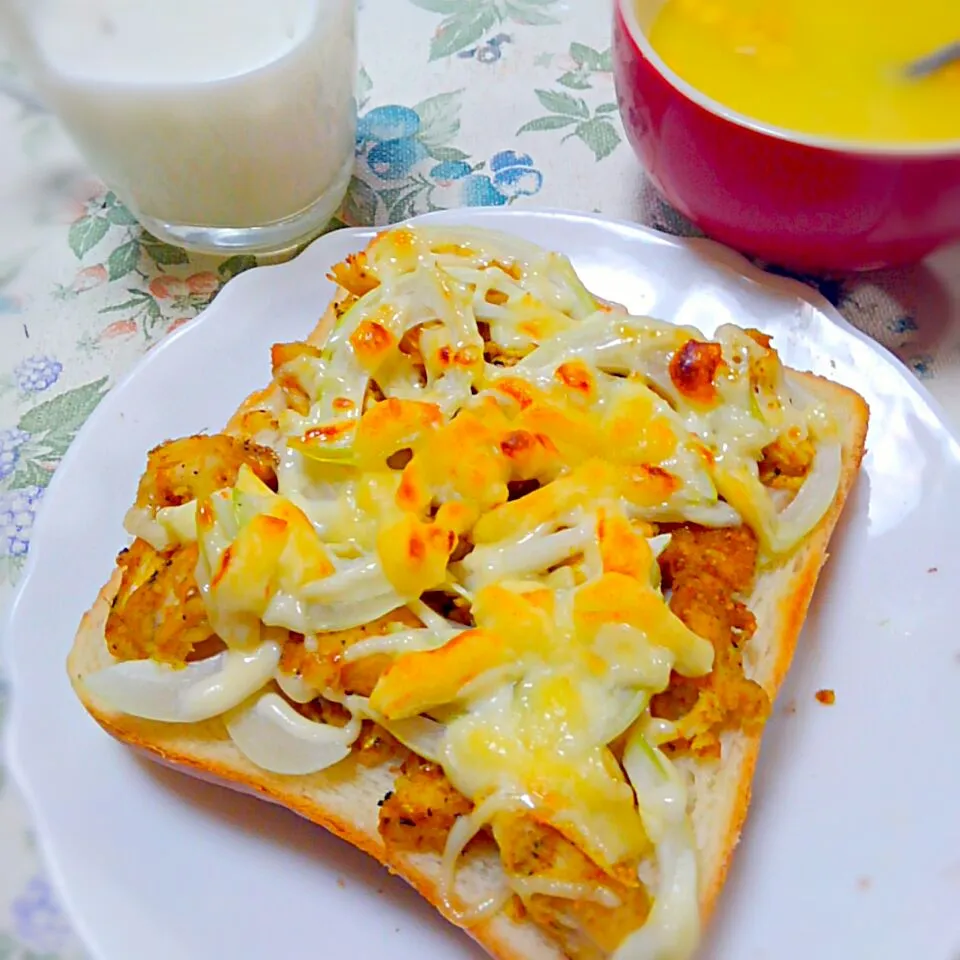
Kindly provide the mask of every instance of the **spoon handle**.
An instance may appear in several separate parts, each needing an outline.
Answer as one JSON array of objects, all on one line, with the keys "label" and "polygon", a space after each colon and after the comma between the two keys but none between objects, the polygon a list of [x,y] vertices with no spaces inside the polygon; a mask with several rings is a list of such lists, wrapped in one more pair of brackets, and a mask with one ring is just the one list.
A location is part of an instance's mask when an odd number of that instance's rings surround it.
[{"label": "spoon handle", "polygon": [[948,45],[927,56],[914,61],[906,66],[904,71],[907,76],[913,78],[920,78],[930,75],[943,67],[960,59],[960,41]]}]

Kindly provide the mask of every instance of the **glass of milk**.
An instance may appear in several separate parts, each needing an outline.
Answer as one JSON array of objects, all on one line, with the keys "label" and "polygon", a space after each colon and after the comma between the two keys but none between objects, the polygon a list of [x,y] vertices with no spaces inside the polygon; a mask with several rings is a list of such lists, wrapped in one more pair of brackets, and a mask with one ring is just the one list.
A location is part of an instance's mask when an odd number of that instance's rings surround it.
[{"label": "glass of milk", "polygon": [[98,175],[102,177],[147,230],[169,243],[216,254],[276,252],[288,248],[321,231],[342,202],[348,186],[354,157],[356,116],[355,88],[356,70],[355,0],[0,0],[0,29],[5,27],[44,101],[58,115]]}]

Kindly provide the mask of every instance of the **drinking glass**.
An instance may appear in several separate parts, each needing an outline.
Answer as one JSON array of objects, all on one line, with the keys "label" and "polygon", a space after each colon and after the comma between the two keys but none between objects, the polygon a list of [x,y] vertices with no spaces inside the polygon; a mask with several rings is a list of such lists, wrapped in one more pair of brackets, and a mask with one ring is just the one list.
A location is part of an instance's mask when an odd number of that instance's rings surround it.
[{"label": "drinking glass", "polygon": [[319,233],[340,205],[349,184],[355,150],[356,0],[111,0],[0,0],[0,25],[43,102],[56,113],[92,167],[147,230],[167,242],[203,252],[221,254],[278,252]]}]

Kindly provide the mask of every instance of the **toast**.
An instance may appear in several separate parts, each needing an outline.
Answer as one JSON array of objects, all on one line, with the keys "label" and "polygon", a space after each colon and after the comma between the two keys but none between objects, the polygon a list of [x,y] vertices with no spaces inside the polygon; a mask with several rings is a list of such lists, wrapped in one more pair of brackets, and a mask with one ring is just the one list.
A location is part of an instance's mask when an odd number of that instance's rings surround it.
[{"label": "toast", "polygon": [[[606,935],[603,916],[557,908],[536,911],[538,893],[485,915],[468,917],[459,905],[496,901],[503,887],[505,871],[497,845],[488,839],[469,844],[458,860],[454,898],[445,880],[443,855],[436,850],[394,844],[382,822],[384,798],[389,798],[399,775],[397,754],[371,764],[355,752],[327,769],[296,775],[275,774],[252,762],[232,739],[222,716],[185,723],[145,719],[117,710],[89,679],[117,662],[104,635],[126,571],[121,563],[83,619],[67,662],[71,683],[87,711],[112,736],[149,756],[189,773],[277,802],[327,829],[372,856],[409,883],[436,908],[501,960],[546,960],[686,956],[693,944],[677,932],[676,953],[656,953],[650,941],[627,953]],[[820,571],[827,558],[827,545],[857,475],[864,449],[869,410],[855,392],[810,374],[787,371],[789,388],[829,411],[841,462],[831,501],[812,529],[787,551],[761,551],[749,594],[736,599],[756,618],[755,628],[743,634],[742,672],[757,687],[768,709],[787,672]],[[721,888],[745,819],[762,731],[762,716],[758,722],[726,724],[701,750],[694,735],[668,746],[674,767],[687,784],[688,811],[697,859],[696,889],[701,923],[709,917]],[[267,388],[249,397],[225,429],[225,434],[266,444],[280,442],[262,414],[281,409],[288,399],[282,371]],[[321,348],[342,315],[365,294],[363,281],[334,272],[341,288],[308,341]],[[684,556],[676,552],[660,565],[673,580],[673,603],[678,600]],[[670,517],[657,530],[675,531],[672,543],[681,542],[683,532]],[[351,261],[344,269],[363,272],[364,261]],[[755,340],[766,351],[765,337]]]}]

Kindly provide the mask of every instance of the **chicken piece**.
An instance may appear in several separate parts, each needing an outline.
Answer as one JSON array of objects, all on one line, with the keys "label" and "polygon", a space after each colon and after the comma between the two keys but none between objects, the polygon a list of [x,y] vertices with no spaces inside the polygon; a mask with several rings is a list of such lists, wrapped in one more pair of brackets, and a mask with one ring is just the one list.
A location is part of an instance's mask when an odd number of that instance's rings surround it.
[{"label": "chicken piece", "polygon": [[175,506],[208,496],[218,490],[233,484],[242,465],[248,465],[262,481],[275,490],[277,485],[277,455],[269,448],[222,434],[211,435],[197,435],[165,442],[150,451],[146,469],[139,484],[136,501],[136,507],[157,508]]},{"label": "chicken piece", "polygon": [[271,349],[271,363],[274,382],[279,386],[285,395],[288,407],[303,417],[309,412],[311,401],[310,394],[298,375],[296,363],[303,358],[318,360],[323,356],[321,350],[315,345],[305,342],[295,342],[291,343],[275,343]]},{"label": "chicken piece", "polygon": [[327,277],[354,297],[359,298],[379,286],[380,281],[368,268],[366,256],[364,252],[347,255],[346,260],[333,266]]},{"label": "chicken piece", "polygon": [[[378,724],[365,719],[361,726],[361,732],[351,748],[357,760],[362,766],[371,767],[394,761],[404,759],[409,755],[409,751]],[[338,727],[344,727],[349,722],[351,714],[344,706],[323,697],[319,697],[305,704],[294,704],[294,708],[308,719]]]},{"label": "chicken piece", "polygon": [[[646,891],[639,881],[631,885],[610,877],[573,843],[551,827],[525,815],[500,814],[493,823],[493,835],[499,847],[503,868],[510,876],[582,884],[592,890],[602,884],[620,899],[620,906],[612,907],[589,901],[535,893],[514,908],[529,917],[556,940],[572,960],[605,960],[628,934],[643,925],[651,905]],[[453,788],[440,767],[412,754],[401,769],[393,790],[380,802],[379,831],[385,842],[401,850],[442,854],[456,818],[471,812],[474,805]]]},{"label": "chicken piece", "polygon": [[[318,691],[337,688],[338,684],[341,657],[345,644],[340,633],[327,633],[318,635],[308,644],[302,634],[292,633],[283,648],[279,668],[281,672],[301,678],[313,689]],[[345,631],[348,635],[352,635],[353,631]]]},{"label": "chicken piece", "polygon": [[528,815],[500,814],[493,823],[493,834],[499,846],[504,869],[510,877],[583,884],[591,891],[602,885],[619,898],[619,906],[607,906],[593,901],[536,893],[523,899],[525,914],[556,940],[570,960],[606,960],[630,933],[643,925],[649,913],[651,904],[646,890],[639,882],[629,885],[610,877],[576,846],[557,831]]},{"label": "chicken piece", "polygon": [[244,438],[253,439],[260,438],[260,442],[279,443],[281,439],[279,422],[277,416],[268,409],[258,408],[253,408],[240,413],[233,422],[236,432]]},{"label": "chicken piece", "polygon": [[[792,436],[789,430],[786,435],[779,438],[763,450],[763,458],[759,464],[759,474],[761,482],[767,486],[776,489],[798,490],[810,469],[816,453],[815,445],[811,439]],[[793,433],[799,432],[794,429]]]},{"label": "chicken piece", "polygon": [[[113,600],[104,633],[112,655],[121,660],[150,658],[177,666],[221,647],[211,628],[194,573],[199,553],[196,544],[184,544],[159,552],[140,538],[118,556],[122,582]],[[176,506],[208,495],[235,482],[240,466],[247,463],[266,484],[276,487],[276,456],[270,449],[225,435],[198,435],[164,443],[150,451],[146,469],[138,488],[136,506],[151,509]]]},{"label": "chicken piece", "polygon": [[754,616],[736,596],[751,592],[755,578],[757,550],[755,535],[745,526],[715,530],[691,526],[674,529],[671,542],[659,560],[665,587],[672,589],[670,608],[690,629],[713,644],[715,655],[713,670],[704,677],[690,678],[673,673],[667,690],[651,699],[652,714],[678,723],[679,737],[664,748],[669,752],[691,752],[700,757],[720,757],[720,733],[736,727],[751,732],[763,725],[770,711],[769,697],[757,683],[744,676],[742,650],[756,628]]},{"label": "chicken piece", "polygon": [[366,638],[385,634],[393,623],[408,627],[421,627],[420,621],[405,608],[399,608],[370,623],[340,631],[316,634],[308,643],[301,634],[292,634],[283,649],[280,665],[281,671],[298,676],[316,690],[332,689],[351,694],[369,696],[381,675],[394,660],[390,655],[376,655],[345,663],[342,659],[343,652],[354,644]]},{"label": "chicken piece", "polygon": [[322,723],[337,727],[345,727],[351,718],[350,710],[340,704],[322,697],[318,697],[306,703],[299,703],[293,704],[295,710],[305,717],[315,722]]},{"label": "chicken piece", "polygon": [[752,590],[756,572],[758,546],[756,538],[751,529],[745,525],[715,529],[689,525],[672,528],[664,527],[661,532],[671,532],[671,540],[659,559],[665,587],[672,586],[674,582],[706,575],[716,578],[733,594],[748,595]]},{"label": "chicken piece", "polygon": [[209,643],[215,637],[194,575],[199,551],[195,543],[159,552],[139,538],[117,558],[122,574],[121,584],[112,602],[105,628],[106,641],[111,654],[119,660],[150,659],[181,666],[200,652],[213,652]]},{"label": "chicken piece", "polygon": [[353,746],[353,750],[356,755],[358,763],[366,767],[374,767],[390,762],[395,763],[402,760],[406,760],[411,753],[382,727],[371,721],[365,720],[362,725],[360,735]]},{"label": "chicken piece", "polygon": [[380,802],[379,831],[385,843],[406,851],[443,853],[449,833],[457,818],[472,811],[474,805],[453,787],[440,767],[411,753],[402,766],[393,789]]},{"label": "chicken piece", "polygon": [[667,691],[653,698],[650,711],[656,716],[677,721],[681,737],[668,746],[669,753],[689,751],[698,756],[719,758],[721,751],[720,735],[724,730],[738,728],[750,733],[756,731],[768,717],[770,705],[768,696],[758,684],[744,675],[741,650],[755,628],[753,617],[744,605],[714,588],[716,581],[705,578],[674,589],[670,607],[693,630],[713,644],[716,658],[711,673],[704,677],[690,678],[674,673]]}]

